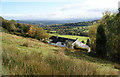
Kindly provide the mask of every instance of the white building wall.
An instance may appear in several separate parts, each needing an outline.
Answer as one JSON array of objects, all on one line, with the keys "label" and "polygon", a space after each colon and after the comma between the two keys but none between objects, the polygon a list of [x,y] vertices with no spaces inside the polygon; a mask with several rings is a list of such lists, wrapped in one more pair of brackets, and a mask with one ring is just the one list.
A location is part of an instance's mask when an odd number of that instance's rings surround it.
[{"label": "white building wall", "polygon": [[78,48],[87,49],[89,53],[90,51],[90,47],[83,43],[77,40],[73,43],[72,42],[73,47],[76,43],[77,47]]},{"label": "white building wall", "polygon": [[50,45],[52,40],[53,41],[52,39],[49,39],[49,43]]},{"label": "white building wall", "polygon": [[65,47],[65,43],[63,46],[61,42],[56,42],[58,43],[51,43],[51,45],[62,46],[60,47]]}]

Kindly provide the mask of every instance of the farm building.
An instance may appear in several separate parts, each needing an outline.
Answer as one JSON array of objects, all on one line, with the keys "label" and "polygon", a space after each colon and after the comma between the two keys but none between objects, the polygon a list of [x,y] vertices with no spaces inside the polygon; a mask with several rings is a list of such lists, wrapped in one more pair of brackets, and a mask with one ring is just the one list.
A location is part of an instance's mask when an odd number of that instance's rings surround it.
[{"label": "farm building", "polygon": [[78,42],[78,38],[75,39],[77,40],[66,38],[55,36],[53,36],[49,38],[49,44],[58,46],[70,48],[74,49],[75,45],[77,48],[85,49],[89,50],[87,51],[90,52],[90,47],[79,41]]}]

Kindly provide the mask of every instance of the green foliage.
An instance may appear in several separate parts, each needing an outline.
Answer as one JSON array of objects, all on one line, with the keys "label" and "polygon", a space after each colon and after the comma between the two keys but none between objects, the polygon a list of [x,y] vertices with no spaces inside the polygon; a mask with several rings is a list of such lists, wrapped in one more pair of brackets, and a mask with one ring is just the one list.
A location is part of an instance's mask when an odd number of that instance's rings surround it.
[{"label": "green foliage", "polygon": [[103,27],[102,23],[99,27],[98,25],[97,31],[96,40],[96,51],[97,55],[102,56],[102,57],[106,56],[106,37]]},{"label": "green foliage", "polygon": [[[120,57],[120,43],[119,45],[120,41],[120,12],[116,14],[116,13],[111,14],[111,13],[107,11],[106,13],[105,11],[103,18],[99,21],[100,22],[95,25],[97,26],[94,26],[89,29],[89,33],[91,44],[92,51],[93,49],[95,52],[95,49],[101,50],[98,52],[105,52],[100,54],[102,54],[106,53],[108,57],[113,59],[115,61],[116,59],[119,63],[120,61],[118,60]],[[98,29],[98,31],[97,33],[97,28],[100,29],[101,27],[100,33]],[[101,40],[104,39],[105,39],[105,35],[106,36],[106,42],[105,42],[105,40]],[[103,27],[103,32],[102,30],[101,24]],[[100,44],[101,42],[101,46],[99,46]],[[105,43],[106,43],[106,46],[105,45]],[[95,47],[98,46],[97,48]],[[97,38],[96,36],[97,34]],[[103,46],[104,46],[105,46],[104,48]],[[105,48],[106,50],[104,50]],[[100,48],[101,47],[103,48]],[[107,51],[107,54],[106,52]]]},{"label": "green foliage", "polygon": [[8,20],[4,20],[2,23],[2,27],[6,29],[10,32],[14,32],[16,29],[15,25],[9,21]]},{"label": "green foliage", "polygon": [[44,40],[41,42],[48,43],[48,41]]},{"label": "green foliage", "polygon": [[86,43],[82,40],[81,42],[84,43]]},{"label": "green foliage", "polygon": [[15,20],[11,20],[9,21],[13,24],[16,24],[16,21]]},{"label": "green foliage", "polygon": [[25,24],[17,23],[15,22],[17,21],[13,20],[8,21],[10,20],[5,20],[1,17],[0,17],[2,21],[2,27],[8,31],[9,33],[19,35],[26,37],[37,38],[35,39],[44,40],[48,40],[49,36],[42,28],[38,28],[37,26],[34,26],[30,24]]},{"label": "green foliage", "polygon": [[24,28],[23,26],[23,32],[26,33],[29,31],[30,25],[24,24],[23,23]]},{"label": "green foliage", "polygon": [[89,33],[88,34],[90,38],[91,49],[94,51],[96,50],[96,40],[97,28],[99,24],[95,23],[97,24],[95,24],[89,28]]},{"label": "green foliage", "polygon": [[39,40],[45,40],[49,38],[49,35],[42,29],[44,28],[37,28],[36,32],[35,33],[35,38]]},{"label": "green foliage", "polygon": [[8,24],[8,29],[9,31],[13,31],[13,33],[16,29],[15,25],[14,24],[10,24],[9,26]]},{"label": "green foliage", "polygon": [[36,27],[32,26],[31,24],[27,33],[28,35],[29,36],[35,38]]},{"label": "green foliage", "polygon": [[68,48],[72,48],[72,42],[68,41],[66,41],[66,44]]},{"label": "green foliage", "polygon": [[86,44],[87,45],[90,47],[90,42],[88,38]]},{"label": "green foliage", "polygon": [[101,22],[101,23],[105,24],[102,26],[104,26],[107,39],[107,48],[108,54],[107,52],[108,56],[114,57],[112,58],[116,59],[114,58],[120,58],[119,55],[120,57],[120,51],[119,53],[120,49],[120,44],[119,46],[120,39],[119,41],[120,37],[120,29],[119,31],[120,27],[120,22],[119,24],[120,20],[120,11],[118,14],[114,13],[112,14],[109,12],[105,12],[105,14],[102,19]]},{"label": "green foliage", "polygon": [[47,33],[55,34],[56,33],[62,35],[73,35],[84,36],[88,36],[88,31],[90,30],[88,30],[90,26],[85,25],[87,26],[66,26],[62,25],[58,26],[53,25],[49,26],[46,26],[42,28],[47,31]]}]

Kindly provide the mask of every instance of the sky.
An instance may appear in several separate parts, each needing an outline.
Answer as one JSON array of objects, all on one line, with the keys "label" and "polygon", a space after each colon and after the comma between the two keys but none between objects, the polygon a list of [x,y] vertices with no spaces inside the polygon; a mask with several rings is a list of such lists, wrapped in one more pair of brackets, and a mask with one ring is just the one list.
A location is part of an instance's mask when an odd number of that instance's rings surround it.
[{"label": "sky", "polygon": [[12,20],[10,19],[19,20],[61,20],[78,19],[97,19],[102,17],[104,12],[107,11],[113,12],[117,12],[118,6],[118,4],[119,0],[1,0],[0,6],[0,8],[1,6],[0,15],[6,19]]}]

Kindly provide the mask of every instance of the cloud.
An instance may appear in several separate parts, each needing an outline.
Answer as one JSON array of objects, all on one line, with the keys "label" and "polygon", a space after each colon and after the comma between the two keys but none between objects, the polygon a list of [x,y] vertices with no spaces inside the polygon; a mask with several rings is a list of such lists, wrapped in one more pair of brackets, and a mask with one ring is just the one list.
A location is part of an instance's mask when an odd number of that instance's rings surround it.
[{"label": "cloud", "polygon": [[120,2],[119,0],[118,7],[119,9],[120,7]]},{"label": "cloud", "polygon": [[66,5],[60,8],[58,8],[58,10],[56,14],[63,16],[61,15],[65,16],[64,15],[68,17],[69,19],[69,17],[74,18],[94,18],[94,17],[98,18],[102,17],[102,13],[106,11],[116,12],[118,8],[118,1],[120,0],[85,0],[83,3],[71,4]]},{"label": "cloud", "polygon": [[[53,9],[55,10],[48,13],[44,12],[46,13],[42,13],[29,15],[11,14],[4,14],[4,17],[8,18],[6,17],[12,18],[12,17],[16,19],[32,19],[34,20],[37,19],[35,20],[40,19],[50,19],[50,20],[54,19],[52,20],[57,19],[62,19],[60,20],[65,19],[87,19],[100,18],[102,17],[102,13],[106,11],[116,12],[118,8],[118,4],[119,0],[86,0],[82,1],[78,0],[65,0],[68,1],[72,1],[75,3],[70,3],[61,7],[56,7]],[[49,0],[45,0],[43,1],[47,1]],[[51,0],[49,1],[53,1],[55,0]],[[65,2],[62,0],[61,0],[61,1]],[[33,0],[29,0],[31,1]]]},{"label": "cloud", "polygon": [[72,2],[79,1],[81,0],[0,0],[3,2]]}]

